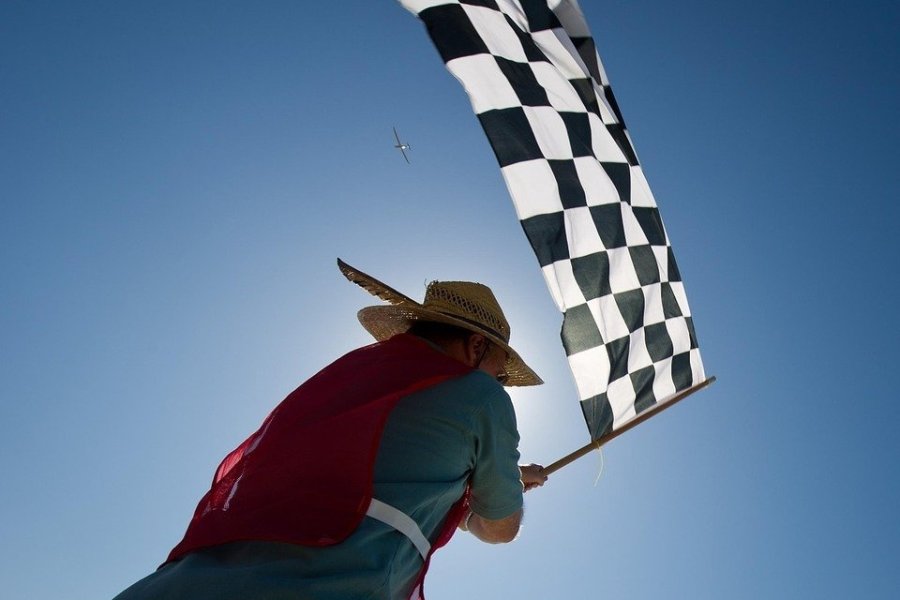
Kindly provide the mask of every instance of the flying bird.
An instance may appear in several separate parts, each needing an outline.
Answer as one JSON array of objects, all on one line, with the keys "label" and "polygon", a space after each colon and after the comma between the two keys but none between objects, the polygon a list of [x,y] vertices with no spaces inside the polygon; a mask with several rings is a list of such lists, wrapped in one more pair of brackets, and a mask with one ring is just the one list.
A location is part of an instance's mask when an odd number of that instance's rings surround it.
[{"label": "flying bird", "polygon": [[396,142],[394,146],[395,148],[399,149],[407,163],[410,163],[406,150],[410,150],[412,148],[409,144],[401,142],[399,136],[395,127],[393,127],[393,131],[395,138]]}]

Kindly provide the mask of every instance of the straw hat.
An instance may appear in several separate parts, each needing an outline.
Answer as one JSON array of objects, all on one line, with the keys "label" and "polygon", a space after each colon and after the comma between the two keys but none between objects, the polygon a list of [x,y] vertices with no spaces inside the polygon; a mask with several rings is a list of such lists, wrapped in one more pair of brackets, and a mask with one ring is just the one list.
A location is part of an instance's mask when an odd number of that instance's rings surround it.
[{"label": "straw hat", "polygon": [[509,345],[510,327],[495,297],[488,287],[479,283],[467,282],[444,282],[434,281],[428,284],[423,304],[419,303],[338,259],[339,268],[346,278],[389,304],[367,307],[360,310],[358,316],[361,324],[378,341],[386,340],[396,334],[406,332],[415,320],[450,324],[482,335],[507,352],[509,357],[505,365],[505,371],[508,377],[504,385],[511,386],[524,386],[542,384],[542,380],[520,357]]}]

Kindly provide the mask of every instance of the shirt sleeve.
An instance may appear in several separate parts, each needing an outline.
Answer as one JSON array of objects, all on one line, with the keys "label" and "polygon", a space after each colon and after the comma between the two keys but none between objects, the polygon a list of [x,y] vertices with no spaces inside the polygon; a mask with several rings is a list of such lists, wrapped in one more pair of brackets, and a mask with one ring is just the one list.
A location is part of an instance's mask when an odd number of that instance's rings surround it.
[{"label": "shirt sleeve", "polygon": [[519,438],[515,414],[510,397],[501,386],[495,385],[474,416],[475,420],[473,427],[476,437],[475,463],[471,476],[471,508],[478,516],[493,520],[509,517],[523,506],[523,491],[518,464],[519,458],[518,446]]}]

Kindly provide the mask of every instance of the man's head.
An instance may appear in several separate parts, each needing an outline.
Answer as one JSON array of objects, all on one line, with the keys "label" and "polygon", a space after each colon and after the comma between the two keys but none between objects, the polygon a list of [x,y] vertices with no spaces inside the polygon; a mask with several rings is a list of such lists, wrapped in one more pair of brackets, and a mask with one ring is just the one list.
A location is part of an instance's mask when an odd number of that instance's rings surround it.
[{"label": "man's head", "polygon": [[442,323],[418,320],[412,323],[407,333],[426,339],[443,349],[447,354],[471,367],[484,371],[505,385],[507,381],[506,364],[509,359],[509,353],[483,335],[464,328]]},{"label": "man's head", "polygon": [[[410,330],[440,344],[433,336],[444,336],[460,354],[457,358],[473,367],[486,371],[511,386],[537,385],[543,382],[509,345],[510,327],[495,297],[489,288],[479,283],[467,282],[430,282],[427,287],[424,302],[420,304],[368,275],[338,260],[339,267],[345,277],[390,304],[363,308],[358,314],[361,324],[379,341]],[[453,339],[451,330],[440,331],[439,325],[449,325],[466,333]]]}]

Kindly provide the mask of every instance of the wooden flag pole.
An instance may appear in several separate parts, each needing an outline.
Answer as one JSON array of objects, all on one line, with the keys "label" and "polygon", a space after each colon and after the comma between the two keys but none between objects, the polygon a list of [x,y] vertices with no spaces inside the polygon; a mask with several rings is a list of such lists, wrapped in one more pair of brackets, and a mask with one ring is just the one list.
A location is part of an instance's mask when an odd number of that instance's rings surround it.
[{"label": "wooden flag pole", "polygon": [[653,416],[672,406],[695,392],[700,390],[715,382],[716,378],[713,376],[702,382],[680,392],[663,402],[656,404],[631,420],[621,427],[606,434],[564,457],[545,467],[543,471],[547,476],[579,458],[600,447]]}]

